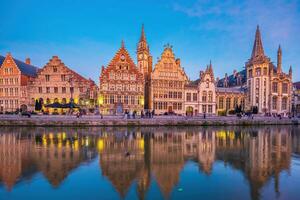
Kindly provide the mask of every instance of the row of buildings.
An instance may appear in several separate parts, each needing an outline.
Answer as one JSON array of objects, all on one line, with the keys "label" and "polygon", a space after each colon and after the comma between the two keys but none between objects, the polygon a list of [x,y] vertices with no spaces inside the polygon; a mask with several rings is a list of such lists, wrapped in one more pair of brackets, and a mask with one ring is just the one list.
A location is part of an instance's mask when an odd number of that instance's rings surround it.
[{"label": "row of buildings", "polygon": [[[175,57],[172,46],[166,44],[162,53],[153,69],[153,61],[143,26],[137,48],[137,63],[132,59],[125,46],[123,40],[121,46],[107,66],[102,66],[99,79],[99,87],[90,79],[86,79],[66,66],[57,56],[53,56],[43,68],[37,68],[31,65],[29,58],[24,62],[14,59],[10,53],[5,57],[0,56],[0,107],[2,112],[15,110],[21,108],[33,110],[36,101],[42,102],[43,109],[48,110],[44,105],[57,102],[66,103],[73,101],[82,107],[99,109],[102,114],[117,114],[126,111],[135,111],[140,112],[145,109],[154,110],[156,114],[173,113],[184,115],[215,114],[224,114],[234,110],[238,107],[243,110],[255,110],[259,113],[281,114],[285,115],[292,112],[300,111],[300,103],[293,98],[292,67],[287,74],[282,71],[282,51],[280,45],[277,52],[277,61],[276,65],[265,55],[259,27],[257,27],[251,58],[245,63],[245,67],[240,71],[235,71],[230,75],[225,74],[224,79],[215,78],[211,61],[205,69],[199,72],[199,79],[191,81],[182,67],[180,59]],[[58,112],[66,112],[62,109]]]}]

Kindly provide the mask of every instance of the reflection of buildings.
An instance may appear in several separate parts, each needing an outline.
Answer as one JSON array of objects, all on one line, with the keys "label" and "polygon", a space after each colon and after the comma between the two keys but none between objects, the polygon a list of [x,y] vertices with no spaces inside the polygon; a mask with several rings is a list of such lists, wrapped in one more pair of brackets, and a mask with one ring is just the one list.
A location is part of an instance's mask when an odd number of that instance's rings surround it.
[{"label": "reflection of buildings", "polygon": [[[251,194],[254,199],[258,198],[262,187],[273,177],[275,180],[275,192],[279,192],[278,178],[279,174],[282,170],[289,170],[291,151],[292,153],[292,136],[289,128],[282,128],[274,129],[262,128],[257,130],[248,129],[232,131],[223,131],[206,129],[198,131],[194,130],[178,130],[174,131],[165,129],[157,129],[154,134],[143,132],[140,134],[129,133],[120,137],[111,135],[110,136],[101,138],[102,148],[100,152],[100,165],[104,174],[112,183],[116,188],[120,195],[124,197],[130,186],[134,181],[138,181],[137,191],[140,198],[145,196],[149,186],[150,176],[156,182],[164,197],[168,198],[174,188],[179,182],[179,175],[187,160],[192,160],[199,163],[199,169],[207,175],[213,174],[213,165],[216,160],[221,160],[234,168],[242,171],[249,183]],[[130,152],[130,156],[125,156],[126,151]],[[145,183],[141,185],[141,179]]]},{"label": "reflection of buildings", "polygon": [[60,129],[45,129],[34,129],[30,130],[31,134],[25,134],[20,131],[14,135],[6,131],[9,134],[0,134],[0,181],[9,189],[27,177],[39,171],[43,173],[52,186],[58,186],[67,177],[70,172],[78,167],[83,162],[87,162],[95,158],[97,150],[99,154],[99,163],[102,173],[112,184],[121,197],[125,197],[131,186],[136,187],[136,193],[140,199],[144,199],[151,183],[157,184],[164,198],[169,198],[176,185],[180,183],[180,174],[187,160],[198,163],[200,172],[207,176],[214,173],[213,165],[216,160],[221,161],[242,173],[249,184],[252,199],[258,199],[262,189],[268,181],[274,180],[274,191],[280,196],[279,174],[284,170],[290,171],[291,152],[300,153],[299,128],[280,127],[270,128],[260,127],[262,128],[237,128],[233,130],[210,128],[145,128],[141,129],[129,128],[84,130]]},{"label": "reflection of buildings", "polygon": [[53,133],[48,134],[44,134],[36,137],[37,143],[34,149],[34,156],[35,160],[38,170],[42,172],[52,185],[56,187],[66,178],[71,171],[79,166],[83,162],[89,161],[96,156],[95,151],[86,149],[86,147],[90,141],[86,138],[74,138],[74,142],[67,138],[66,133],[62,132],[62,133],[53,134]]},{"label": "reflection of buildings", "polygon": [[9,131],[3,131],[0,135],[0,183],[3,182],[7,189],[11,190],[15,184],[24,179],[27,179],[40,170],[53,186],[57,186],[66,178],[69,173],[83,162],[89,161],[94,158],[96,155],[94,150],[89,147],[93,145],[93,141],[87,137],[80,137],[76,136],[69,137],[64,133],[56,133],[44,134],[42,135],[38,133],[28,134],[25,130],[24,134],[21,130],[16,133],[12,133]]},{"label": "reflection of buildings", "polygon": [[31,162],[32,161],[31,154],[31,146],[32,144],[30,140],[24,139],[21,138],[21,134],[16,134],[2,133],[0,136],[0,179],[4,184],[8,190],[11,190],[16,183],[21,177],[21,175],[29,175]]}]

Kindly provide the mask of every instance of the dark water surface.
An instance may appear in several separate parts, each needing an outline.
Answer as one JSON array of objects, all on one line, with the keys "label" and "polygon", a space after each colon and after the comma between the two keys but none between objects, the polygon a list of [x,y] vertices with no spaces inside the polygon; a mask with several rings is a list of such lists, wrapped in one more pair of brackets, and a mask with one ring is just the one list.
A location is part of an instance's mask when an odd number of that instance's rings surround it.
[{"label": "dark water surface", "polygon": [[200,199],[300,199],[300,127],[294,126],[267,126],[265,127],[233,127],[183,128],[158,127],[146,128],[6,128],[0,128],[0,199],[74,199]]}]

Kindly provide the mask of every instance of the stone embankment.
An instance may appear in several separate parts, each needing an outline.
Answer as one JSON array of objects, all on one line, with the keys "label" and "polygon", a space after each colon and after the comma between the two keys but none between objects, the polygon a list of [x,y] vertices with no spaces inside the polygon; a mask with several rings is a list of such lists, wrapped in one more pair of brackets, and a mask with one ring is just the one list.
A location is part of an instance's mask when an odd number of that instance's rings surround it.
[{"label": "stone embankment", "polygon": [[300,119],[295,118],[293,119],[286,118],[278,119],[280,118],[267,117],[255,116],[253,119],[248,117],[240,119],[236,117],[209,117],[205,119],[202,117],[194,117],[164,116],[156,116],[151,119],[125,119],[121,116],[105,116],[102,120],[100,116],[85,116],[78,118],[74,116],[33,116],[30,118],[25,117],[16,115],[0,115],[0,126],[41,126],[62,127],[73,126],[77,127],[100,126],[245,126],[268,125],[300,125]]}]

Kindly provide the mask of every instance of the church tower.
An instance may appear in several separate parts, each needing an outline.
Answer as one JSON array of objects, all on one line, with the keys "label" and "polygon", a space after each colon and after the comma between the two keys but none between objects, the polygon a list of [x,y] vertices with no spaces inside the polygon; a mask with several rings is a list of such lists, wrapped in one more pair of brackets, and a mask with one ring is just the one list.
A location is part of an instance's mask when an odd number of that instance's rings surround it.
[{"label": "church tower", "polygon": [[140,39],[137,45],[137,62],[138,68],[143,75],[144,75],[145,81],[145,104],[145,109],[150,109],[152,108],[151,104],[151,100],[150,81],[152,69],[152,57],[150,54],[150,52],[149,47],[147,43],[144,29],[144,25],[142,25],[142,29]]},{"label": "church tower", "polygon": [[245,109],[251,110],[257,108],[258,113],[263,113],[269,111],[269,102],[270,80],[270,59],[265,55],[260,32],[259,26],[257,26],[254,43],[252,51],[251,57],[246,64],[247,76],[247,100],[246,98],[247,104],[247,108]]}]

